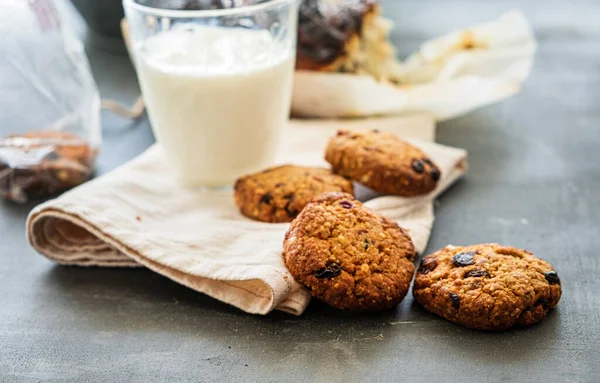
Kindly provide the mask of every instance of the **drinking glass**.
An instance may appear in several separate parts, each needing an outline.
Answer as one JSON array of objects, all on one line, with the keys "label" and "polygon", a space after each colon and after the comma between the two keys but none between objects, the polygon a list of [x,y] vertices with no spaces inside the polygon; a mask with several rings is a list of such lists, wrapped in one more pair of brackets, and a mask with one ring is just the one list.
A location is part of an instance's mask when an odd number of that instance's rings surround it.
[{"label": "drinking glass", "polygon": [[256,171],[273,164],[290,111],[297,34],[298,0],[221,0],[220,4],[231,8],[207,9],[219,1],[209,0],[182,1],[172,0],[123,0],[130,37],[130,46],[152,129],[177,179],[186,186],[220,187],[230,185],[241,175]]}]

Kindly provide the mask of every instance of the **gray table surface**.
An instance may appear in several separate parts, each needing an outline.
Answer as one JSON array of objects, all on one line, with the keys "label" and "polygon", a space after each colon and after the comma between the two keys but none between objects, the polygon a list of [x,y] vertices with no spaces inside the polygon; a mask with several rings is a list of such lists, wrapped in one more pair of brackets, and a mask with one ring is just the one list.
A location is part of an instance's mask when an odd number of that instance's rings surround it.
[{"label": "gray table surface", "polygon": [[[498,242],[528,249],[552,263],[562,278],[564,295],[557,309],[539,324],[530,328],[499,333],[485,333],[458,327],[424,311],[408,296],[396,310],[372,315],[354,315],[338,312],[314,300],[301,318],[277,312],[267,316],[252,316],[181,286],[147,270],[90,269],[59,267],[38,255],[25,243],[24,232],[25,217],[32,206],[0,205],[0,381],[213,381],[217,380],[272,381],[480,381],[600,382],[600,262],[599,258],[600,174],[600,2],[593,0],[495,0],[389,0],[384,2],[386,14],[398,22],[393,38],[405,56],[427,38],[482,20],[490,19],[511,8],[521,7],[532,21],[540,43],[535,68],[522,93],[515,98],[438,126],[439,142],[469,149],[471,167],[467,176],[439,199],[429,251],[451,244]],[[103,114],[104,144],[99,160],[99,173],[105,173],[141,152],[154,141],[147,121],[134,123]],[[87,49],[102,96],[131,103],[140,92],[127,56],[89,44]]]}]

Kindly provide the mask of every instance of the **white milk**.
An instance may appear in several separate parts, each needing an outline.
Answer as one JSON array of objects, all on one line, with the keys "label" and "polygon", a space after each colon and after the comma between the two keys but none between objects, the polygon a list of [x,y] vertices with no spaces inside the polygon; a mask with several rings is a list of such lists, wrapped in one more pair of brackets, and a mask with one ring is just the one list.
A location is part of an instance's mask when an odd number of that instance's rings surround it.
[{"label": "white milk", "polygon": [[267,31],[183,25],[149,38],[135,53],[141,86],[153,130],[181,182],[189,186],[222,186],[231,184],[240,175],[259,170],[271,164],[275,157],[290,110],[294,61],[293,49],[279,47]]}]

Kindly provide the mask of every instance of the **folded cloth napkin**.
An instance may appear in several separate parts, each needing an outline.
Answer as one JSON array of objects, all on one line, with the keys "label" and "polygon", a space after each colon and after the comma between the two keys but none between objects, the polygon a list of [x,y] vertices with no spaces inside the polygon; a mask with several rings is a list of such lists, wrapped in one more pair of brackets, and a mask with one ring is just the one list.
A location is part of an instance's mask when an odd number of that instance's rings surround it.
[{"label": "folded cloth napkin", "polygon": [[[310,294],[294,280],[285,267],[281,254],[283,238],[289,224],[270,224],[252,221],[242,216],[237,210],[230,190],[192,190],[181,187],[175,181],[159,146],[153,146],[137,158],[117,169],[35,208],[28,218],[28,238],[34,249],[59,264],[83,266],[129,267],[142,265],[179,283],[251,313],[265,314],[276,308],[299,316],[310,302]],[[429,140],[433,139],[434,123],[429,117],[415,116],[356,121],[293,121],[286,130],[284,151],[277,163],[292,163],[313,166],[326,166],[322,156],[328,139],[339,128],[375,128],[394,131],[402,135]],[[445,189],[465,171],[466,152],[421,140],[416,142],[442,169],[440,186],[430,195],[418,198],[381,197],[368,201],[366,205],[396,220],[409,231],[419,252],[425,249],[433,220],[432,199]]]}]

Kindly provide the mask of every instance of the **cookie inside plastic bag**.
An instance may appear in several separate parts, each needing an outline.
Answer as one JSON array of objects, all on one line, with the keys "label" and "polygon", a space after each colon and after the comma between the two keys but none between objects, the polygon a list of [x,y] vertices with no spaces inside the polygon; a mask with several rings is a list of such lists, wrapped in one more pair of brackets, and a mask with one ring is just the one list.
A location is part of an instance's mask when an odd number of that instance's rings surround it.
[{"label": "cookie inside plastic bag", "polygon": [[93,166],[96,155],[96,150],[91,148],[84,140],[72,134],[55,131],[40,131],[17,136],[10,136],[0,141],[0,195],[6,199],[16,202],[24,202],[31,198],[39,198],[66,190],[78,185],[88,180],[93,175]]},{"label": "cookie inside plastic bag", "polygon": [[96,157],[100,143],[100,98],[82,44],[70,26],[64,8],[65,2],[49,0],[32,0],[0,3],[0,34],[4,37],[0,47],[0,146],[0,197],[19,203],[25,202],[29,199],[50,196],[83,183],[92,176]]}]

